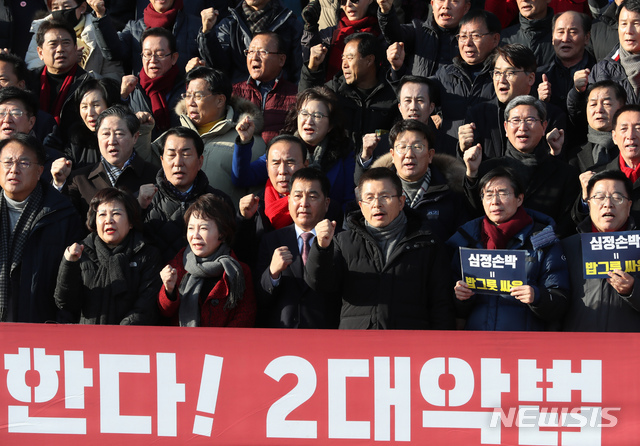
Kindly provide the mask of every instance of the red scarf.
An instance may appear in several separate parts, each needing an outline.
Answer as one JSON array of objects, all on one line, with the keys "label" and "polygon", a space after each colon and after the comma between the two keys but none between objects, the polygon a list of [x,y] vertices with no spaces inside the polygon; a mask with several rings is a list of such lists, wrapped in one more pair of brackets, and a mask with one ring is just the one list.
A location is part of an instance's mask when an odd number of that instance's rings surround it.
[{"label": "red scarf", "polygon": [[170,115],[166,101],[166,97],[175,84],[175,81],[179,73],[179,69],[176,63],[165,74],[152,79],[148,77],[144,69],[140,71],[140,84],[151,101],[153,115],[159,130],[167,130],[170,126]]},{"label": "red scarf", "polygon": [[265,200],[265,214],[275,229],[279,229],[287,226],[293,223],[293,221],[288,210],[288,196],[279,197],[280,195],[273,186],[270,180],[267,180],[265,187],[264,202]]},{"label": "red scarf", "polygon": [[619,156],[619,163],[621,171],[630,179],[633,184],[640,178],[640,164],[635,168],[627,167],[625,162],[622,156]]},{"label": "red scarf", "polygon": [[365,32],[370,33],[376,36],[380,35],[380,29],[378,25],[377,17],[366,16],[359,20],[351,21],[341,12],[341,19],[332,37],[331,47],[331,51],[327,68],[327,80],[329,80],[342,69],[342,57],[345,45],[344,41],[346,37],[357,32]]},{"label": "red scarf", "polygon": [[148,28],[160,27],[172,30],[171,29],[175,22],[178,13],[183,7],[183,0],[175,0],[172,8],[163,13],[159,13],[153,8],[150,2],[145,9],[143,14],[145,26]]},{"label": "red scarf", "polygon": [[41,109],[51,114],[55,119],[58,125],[60,125],[60,115],[62,107],[70,91],[78,66],[76,63],[67,74],[61,88],[56,97],[53,107],[50,103],[50,98],[51,94],[49,80],[47,76],[47,67],[44,68],[40,77],[40,109]]},{"label": "red scarf", "polygon": [[521,205],[511,219],[497,226],[485,216],[483,220],[482,235],[483,243],[487,249],[505,249],[509,241],[519,232],[528,225],[533,222],[532,218],[528,215]]}]

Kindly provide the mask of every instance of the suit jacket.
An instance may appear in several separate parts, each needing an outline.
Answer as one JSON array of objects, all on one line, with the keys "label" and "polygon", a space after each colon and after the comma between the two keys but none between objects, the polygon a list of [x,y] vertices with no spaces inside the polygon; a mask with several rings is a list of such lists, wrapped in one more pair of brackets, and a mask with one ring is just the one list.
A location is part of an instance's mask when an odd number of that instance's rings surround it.
[{"label": "suit jacket", "polygon": [[[339,298],[332,299],[330,295],[323,295],[310,289],[304,279],[304,267],[301,255],[299,251],[295,228],[293,224],[284,228],[265,234],[261,243],[256,272],[260,282],[256,286],[258,302],[258,326],[263,326],[271,328],[337,328],[338,324],[341,302]],[[273,286],[270,277],[269,267],[274,251],[280,246],[287,246],[293,257],[293,262],[282,272],[278,286]]]}]

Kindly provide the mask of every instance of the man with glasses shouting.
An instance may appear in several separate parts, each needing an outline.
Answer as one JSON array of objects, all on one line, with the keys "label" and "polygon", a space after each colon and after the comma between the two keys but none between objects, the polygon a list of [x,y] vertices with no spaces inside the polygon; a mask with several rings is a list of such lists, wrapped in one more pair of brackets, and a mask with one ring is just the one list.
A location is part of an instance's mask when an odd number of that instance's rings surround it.
[{"label": "man with glasses shouting", "polygon": [[556,221],[556,233],[561,237],[575,233],[575,227],[570,217],[570,211],[580,191],[577,169],[549,153],[549,148],[545,139],[545,132],[548,124],[545,103],[530,96],[518,96],[509,102],[504,113],[504,127],[508,140],[506,151],[504,156],[483,161],[483,152],[480,143],[464,152],[466,172],[464,183],[465,192],[472,206],[480,213],[483,209],[478,187],[479,180],[486,173],[499,166],[509,167],[513,169],[524,186],[524,207],[546,214]]},{"label": "man with glasses shouting", "polygon": [[373,168],[362,174],[358,185],[360,210],[347,216],[347,230],[334,236],[336,221],[323,220],[315,226],[316,235],[305,266],[305,280],[314,291],[342,297],[339,329],[454,329],[453,297],[451,292],[450,269],[444,247],[431,232],[423,219],[405,205],[406,198],[403,194],[401,180],[387,168]]}]

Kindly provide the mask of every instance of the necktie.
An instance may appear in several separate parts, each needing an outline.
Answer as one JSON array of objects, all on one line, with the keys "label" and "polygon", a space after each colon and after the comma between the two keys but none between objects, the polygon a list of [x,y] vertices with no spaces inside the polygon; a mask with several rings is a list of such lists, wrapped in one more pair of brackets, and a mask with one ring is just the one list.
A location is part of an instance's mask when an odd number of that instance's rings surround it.
[{"label": "necktie", "polygon": [[300,235],[303,241],[302,254],[301,252],[303,263],[306,264],[308,257],[310,249],[310,242],[314,235],[310,232],[305,232]]}]

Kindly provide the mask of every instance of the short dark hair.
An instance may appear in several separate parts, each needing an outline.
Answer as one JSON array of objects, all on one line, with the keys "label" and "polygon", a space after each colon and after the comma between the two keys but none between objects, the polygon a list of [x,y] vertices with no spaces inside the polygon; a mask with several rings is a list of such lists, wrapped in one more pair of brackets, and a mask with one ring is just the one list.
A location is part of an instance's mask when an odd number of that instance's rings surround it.
[{"label": "short dark hair", "polygon": [[271,31],[262,31],[254,34],[252,40],[259,36],[263,36],[271,38],[276,41],[276,52],[287,55],[286,54],[284,42],[282,38],[278,33]]},{"label": "short dark hair", "polygon": [[111,78],[104,78],[100,79],[92,78],[86,78],[74,93],[74,100],[78,107],[84,95],[91,91],[99,91],[106,103],[108,107],[121,103],[120,94],[120,84]]},{"label": "short dark hair", "polygon": [[626,104],[615,112],[612,121],[612,127],[615,129],[618,120],[621,115],[626,112],[635,112],[640,113],[640,104]]},{"label": "short dark hair", "polygon": [[361,197],[361,192],[364,184],[369,181],[380,181],[387,180],[391,181],[397,195],[401,195],[403,193],[401,180],[393,171],[385,167],[376,167],[367,170],[360,176],[357,188],[358,197]]},{"label": "short dark hair", "polygon": [[219,70],[207,67],[196,67],[188,72],[185,79],[185,85],[188,85],[192,81],[198,79],[203,79],[208,83],[210,91],[215,94],[220,94],[224,95],[227,103],[229,102],[232,92],[232,84],[228,76],[223,72]]},{"label": "short dark hair", "polygon": [[374,64],[377,69],[382,62],[381,45],[380,41],[373,34],[365,32],[351,34],[344,39],[345,45],[352,41],[358,42],[357,48],[358,52],[362,58],[372,55],[374,56]]},{"label": "short dark hair", "polygon": [[17,143],[30,150],[33,151],[36,156],[38,164],[44,165],[46,161],[46,153],[45,149],[43,145],[38,138],[31,135],[17,132],[15,132],[6,139],[0,140],[0,154],[5,146],[10,143],[13,142]]},{"label": "short dark hair", "polygon": [[640,13],[640,0],[623,0],[619,7],[617,9],[617,18],[618,18],[621,11],[624,8],[631,12],[633,12]]},{"label": "short dark hair", "polygon": [[14,66],[14,73],[17,77],[19,81],[25,80],[29,77],[29,73],[28,69],[24,60],[15,55],[11,53],[0,53],[0,61],[8,63]]},{"label": "short dark hair", "polygon": [[391,129],[389,135],[389,139],[390,147],[393,148],[397,137],[402,133],[409,131],[414,131],[422,133],[425,137],[427,139],[428,145],[427,149],[435,149],[435,135],[428,125],[415,119],[409,119],[407,120],[402,120],[395,123]]},{"label": "short dark hair", "polygon": [[90,201],[86,224],[88,229],[92,232],[97,232],[96,216],[98,207],[102,204],[115,201],[119,201],[123,204],[130,224],[137,230],[142,230],[142,223],[141,210],[137,201],[132,195],[125,191],[114,187],[107,187],[98,191],[94,197]]},{"label": "short dark hair", "polygon": [[601,88],[607,88],[613,90],[615,96],[618,101],[620,101],[624,106],[627,102],[627,95],[625,89],[620,84],[609,79],[605,79],[594,83],[589,84],[587,91],[587,99],[592,91]]},{"label": "short dark hair", "polygon": [[486,26],[489,33],[500,34],[502,30],[501,22],[496,15],[490,12],[483,9],[472,9],[464,15],[459,23],[459,27],[468,23],[475,21],[479,21],[483,22]]},{"label": "short dark hair", "polygon": [[171,53],[177,53],[177,44],[175,35],[169,30],[165,28],[159,27],[155,27],[153,28],[147,28],[142,34],[140,41],[141,46],[146,38],[152,36],[156,37],[167,38],[169,47]]},{"label": "short dark hair", "polygon": [[429,100],[437,106],[440,102],[439,88],[434,80],[421,76],[410,75],[406,75],[401,78],[396,87],[396,94],[398,102],[402,101],[401,100],[400,96],[402,88],[407,84],[412,83],[423,85],[427,87],[429,96]]},{"label": "short dark hair", "polygon": [[139,131],[140,127],[140,123],[136,115],[127,107],[123,105],[114,105],[100,113],[96,121],[96,131],[100,129],[102,123],[105,118],[112,116],[119,118],[125,121],[127,127],[131,134],[134,135]]},{"label": "short dark hair", "polygon": [[552,19],[552,33],[555,29],[555,25],[557,21],[560,17],[566,13],[572,13],[577,14],[580,19],[584,34],[588,34],[591,30],[592,24],[592,19],[589,15],[580,12],[569,10],[554,15]]},{"label": "short dark hair", "polygon": [[224,242],[230,245],[232,243],[236,228],[236,223],[233,209],[220,197],[209,193],[200,196],[186,211],[184,217],[185,227],[188,227],[189,221],[193,214],[196,218],[206,219],[214,221],[216,225],[221,238]]},{"label": "short dark hair", "polygon": [[268,154],[271,147],[275,144],[281,142],[285,142],[296,145],[300,148],[301,153],[303,161],[307,159],[307,150],[306,145],[299,137],[289,134],[280,134],[270,140],[266,148],[265,155],[268,160]]},{"label": "short dark hair", "polygon": [[509,167],[500,166],[491,170],[486,174],[482,177],[479,183],[478,189],[481,195],[484,188],[488,183],[494,179],[499,178],[503,178],[507,179],[510,183],[514,191],[515,196],[517,197],[524,194],[524,188],[520,179],[516,174],[514,170]]},{"label": "short dark hair", "polygon": [[16,100],[21,102],[24,106],[25,110],[29,116],[36,116],[39,108],[39,102],[37,97],[32,93],[26,90],[21,89],[17,87],[6,87],[1,89],[0,90],[0,104],[10,100]]},{"label": "short dark hair", "polygon": [[329,197],[331,185],[327,177],[323,172],[318,169],[310,167],[305,167],[295,172],[291,177],[290,183],[291,188],[296,180],[313,181],[318,181],[320,185],[323,194],[325,198]]},{"label": "short dark hair", "polygon": [[50,20],[43,20],[36,34],[36,42],[38,47],[42,48],[44,42],[45,34],[49,31],[53,29],[58,30],[63,30],[67,32],[70,36],[72,40],[74,45],[77,45],[77,39],[75,31],[71,26],[64,22],[57,20],[54,19]]},{"label": "short dark hair", "polygon": [[493,57],[492,66],[494,66],[499,56],[501,57],[510,63],[514,67],[522,69],[527,73],[535,72],[537,68],[537,62],[536,57],[532,50],[521,44],[513,43],[515,44],[508,44],[497,48]]},{"label": "short dark hair", "polygon": [[168,138],[171,136],[174,136],[185,139],[188,139],[192,141],[195,147],[196,151],[198,157],[202,156],[204,151],[204,144],[201,137],[197,132],[192,129],[182,126],[181,126],[171,128],[164,133],[160,138],[160,143],[161,157],[164,153],[164,147]]},{"label": "short dark hair", "polygon": [[590,196],[597,182],[604,180],[609,180],[620,181],[623,183],[627,197],[631,200],[633,191],[633,183],[622,171],[618,170],[604,170],[606,171],[599,172],[593,175],[589,180],[587,186],[587,195]]}]

